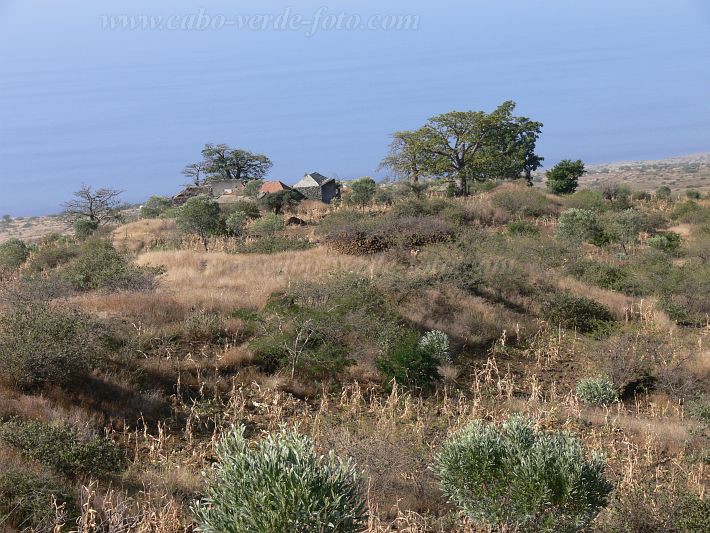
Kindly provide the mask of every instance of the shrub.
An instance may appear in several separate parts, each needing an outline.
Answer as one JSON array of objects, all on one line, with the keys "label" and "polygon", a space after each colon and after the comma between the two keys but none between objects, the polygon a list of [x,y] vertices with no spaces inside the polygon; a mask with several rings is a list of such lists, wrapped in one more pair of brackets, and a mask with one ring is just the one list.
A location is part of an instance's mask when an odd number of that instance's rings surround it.
[{"label": "shrub", "polygon": [[675,253],[680,247],[682,243],[682,239],[679,234],[672,232],[660,232],[649,239],[648,243],[650,247],[668,253]]},{"label": "shrub", "polygon": [[152,196],[140,207],[140,218],[145,219],[158,218],[162,216],[165,212],[174,207],[172,199],[168,197],[156,196]]},{"label": "shrub", "polygon": [[285,226],[283,217],[277,214],[270,213],[254,221],[249,228],[249,233],[262,236],[271,236],[278,232],[283,230]]},{"label": "shrub", "polygon": [[187,233],[197,235],[200,239],[206,251],[208,250],[208,237],[220,231],[220,209],[218,204],[211,198],[205,195],[198,195],[187,200],[178,210],[176,220],[178,228]]},{"label": "shrub", "polygon": [[120,471],[123,463],[123,455],[121,449],[113,442],[97,434],[82,435],[68,426],[58,426],[32,421],[12,420],[0,425],[0,439],[15,447],[25,456],[40,462],[67,476],[103,476]]},{"label": "shrub", "polygon": [[594,377],[582,379],[578,383],[576,389],[577,395],[582,402],[594,405],[607,405],[613,403],[617,398],[617,392],[615,386],[608,377]]},{"label": "shrub", "polygon": [[671,196],[672,192],[670,188],[666,186],[661,186],[656,190],[655,195],[657,199],[659,199],[666,200],[671,198]]},{"label": "shrub", "polygon": [[413,217],[432,216],[440,214],[445,210],[456,206],[450,202],[442,199],[410,198],[396,203],[392,211],[397,217]]},{"label": "shrub", "polygon": [[293,190],[282,190],[277,192],[265,194],[259,201],[260,205],[266,209],[271,211],[276,215],[280,214],[284,211],[297,205],[304,198],[301,194]]},{"label": "shrub", "polygon": [[73,499],[69,489],[61,482],[53,476],[34,472],[26,467],[7,466],[0,464],[0,526],[14,528],[7,531],[57,531],[55,522],[56,514],[52,504],[55,500],[57,505],[65,505],[65,511],[72,511]]},{"label": "shrub", "polygon": [[346,198],[346,203],[363,207],[371,203],[375,196],[377,189],[377,184],[371,177],[367,176],[350,183],[350,193]]},{"label": "shrub", "polygon": [[447,334],[441,331],[433,330],[428,332],[420,339],[419,346],[422,349],[440,362],[450,362],[449,342],[449,338]]},{"label": "shrub", "polygon": [[241,245],[237,250],[240,253],[270,254],[288,251],[298,251],[311,249],[314,245],[307,240],[290,238],[283,236],[276,235],[274,236],[261,237],[253,242]]},{"label": "shrub", "polygon": [[24,242],[16,238],[12,238],[0,244],[0,274],[4,270],[10,271],[18,269],[27,259],[29,255],[29,249]]},{"label": "shrub", "polygon": [[607,307],[595,300],[565,292],[555,294],[547,301],[543,311],[544,317],[555,325],[559,324],[568,329],[574,329],[584,333],[588,333],[607,328],[614,320],[612,313]]},{"label": "shrub", "polygon": [[233,236],[240,237],[245,233],[246,225],[248,217],[244,212],[240,211],[235,211],[226,218],[225,223],[226,230],[229,234]]},{"label": "shrub", "polygon": [[51,307],[45,304],[28,304],[12,310],[0,318],[0,379],[7,380],[21,388],[31,388],[46,384],[65,385],[77,378],[84,375],[93,368],[104,350],[105,330],[88,316],[78,311]]},{"label": "shrub", "polygon": [[377,361],[377,367],[389,382],[393,380],[398,384],[413,389],[427,390],[440,378],[438,371],[439,359],[427,348],[422,347],[421,340],[415,332],[396,332],[394,338],[383,339],[383,352]]},{"label": "shrub", "polygon": [[702,194],[698,191],[694,189],[690,189],[686,190],[686,197],[689,199],[694,200],[698,200],[702,198]]},{"label": "shrub", "polygon": [[627,267],[619,266],[611,264],[582,259],[570,263],[565,270],[566,273],[586,283],[610,290],[619,291],[631,295],[640,296],[646,294],[647,292],[640,282],[637,281]]},{"label": "shrub", "polygon": [[77,257],[70,262],[64,269],[63,274],[76,290],[149,290],[153,288],[155,275],[160,272],[160,269],[152,268],[143,268],[132,265],[126,257],[116,250],[109,241],[101,240],[90,240],[83,244]]},{"label": "shrub", "polygon": [[261,533],[304,532],[320,532],[329,531],[346,533],[364,531],[366,524],[366,508],[358,475],[350,461],[341,461],[331,451],[327,456],[317,455],[311,439],[285,429],[269,436],[252,449],[244,436],[244,427],[228,431],[217,447],[218,462],[208,483],[205,498],[193,508],[200,532],[252,531]]},{"label": "shrub", "polygon": [[571,208],[565,211],[560,215],[556,232],[558,237],[565,240],[578,243],[585,242],[590,242],[599,238],[602,232],[599,226],[596,214],[594,212],[582,209]]},{"label": "shrub", "polygon": [[647,201],[651,199],[651,195],[646,191],[634,191],[631,196],[633,200],[638,201]]},{"label": "shrub", "polygon": [[357,255],[373,254],[384,251],[396,246],[412,248],[449,240],[455,233],[452,225],[438,218],[432,217],[414,217],[402,216],[400,217],[363,217],[349,222],[335,229],[327,235],[326,240],[331,247],[342,253]]},{"label": "shrub", "polygon": [[631,487],[624,491],[619,491],[611,505],[609,514],[600,526],[603,531],[638,533],[702,533],[710,530],[710,500],[704,499],[684,487],[658,487],[649,485],[645,486]]},{"label": "shrub", "polygon": [[564,199],[564,202],[567,207],[597,212],[602,212],[608,209],[608,204],[600,191],[589,189],[584,189],[578,191]]},{"label": "shrub", "polygon": [[493,194],[492,201],[494,206],[503,210],[513,216],[520,216],[539,217],[543,215],[549,215],[555,212],[554,207],[545,195],[533,188],[513,187],[508,188],[501,188]]},{"label": "shrub", "polygon": [[577,439],[565,432],[543,432],[534,430],[529,420],[512,416],[499,427],[477,421],[455,434],[444,443],[436,455],[435,470],[439,476],[443,493],[472,520],[493,527],[508,527],[514,530],[531,531],[577,531],[588,527],[600,509],[605,506],[612,487],[605,477],[603,460],[597,455],[589,457]]},{"label": "shrub", "polygon": [[670,218],[676,221],[683,223],[702,224],[710,222],[710,208],[704,207],[697,203],[691,200],[690,200],[676,206],[670,214]]},{"label": "shrub", "polygon": [[99,222],[97,221],[86,218],[79,218],[74,223],[74,232],[77,239],[81,240],[85,240],[92,236],[96,231],[99,227]]},{"label": "shrub", "polygon": [[[249,219],[258,219],[261,215],[258,204],[253,201],[241,200],[236,202],[222,205],[221,209],[228,213],[242,213]],[[250,181],[249,184],[254,183],[254,181]]]},{"label": "shrub", "polygon": [[524,221],[519,220],[517,221],[512,221],[507,224],[507,230],[509,234],[514,235],[527,235],[532,236],[539,235],[540,232],[538,227],[534,225]]},{"label": "shrub", "polygon": [[67,263],[79,254],[79,245],[62,238],[57,239],[48,239],[39,245],[37,249],[32,252],[28,258],[26,266],[27,270],[32,273],[47,272]]}]

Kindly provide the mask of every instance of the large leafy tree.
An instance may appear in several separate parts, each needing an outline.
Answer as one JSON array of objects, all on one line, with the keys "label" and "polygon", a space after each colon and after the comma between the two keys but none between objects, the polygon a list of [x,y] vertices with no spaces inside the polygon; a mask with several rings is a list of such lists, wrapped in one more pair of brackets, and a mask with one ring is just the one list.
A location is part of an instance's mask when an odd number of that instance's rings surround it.
[{"label": "large leafy tree", "polygon": [[543,125],[526,117],[514,117],[515,102],[506,101],[491,113],[480,111],[455,111],[431,117],[422,128],[412,132],[396,132],[389,153],[382,164],[401,175],[406,173],[413,182],[421,175],[443,176],[454,181],[458,194],[466,195],[470,181],[503,178],[529,177],[531,172],[541,166],[542,158],[535,153],[536,143]]},{"label": "large leafy tree", "polygon": [[262,179],[270,170],[272,163],[268,157],[262,154],[257,154],[241,149],[234,149],[225,144],[206,144],[202,151],[204,170],[208,180],[240,180],[245,182],[253,180]]}]

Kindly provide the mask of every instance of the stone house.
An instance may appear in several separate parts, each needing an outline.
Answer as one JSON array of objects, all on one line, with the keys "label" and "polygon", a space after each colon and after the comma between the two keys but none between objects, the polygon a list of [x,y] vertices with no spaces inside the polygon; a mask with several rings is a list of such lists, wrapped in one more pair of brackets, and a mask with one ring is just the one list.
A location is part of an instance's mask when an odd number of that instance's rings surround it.
[{"label": "stone house", "polygon": [[326,177],[316,172],[305,175],[302,179],[293,186],[293,189],[302,194],[306,199],[317,200],[330,204],[334,200],[340,198],[340,189],[338,184],[335,179]]}]

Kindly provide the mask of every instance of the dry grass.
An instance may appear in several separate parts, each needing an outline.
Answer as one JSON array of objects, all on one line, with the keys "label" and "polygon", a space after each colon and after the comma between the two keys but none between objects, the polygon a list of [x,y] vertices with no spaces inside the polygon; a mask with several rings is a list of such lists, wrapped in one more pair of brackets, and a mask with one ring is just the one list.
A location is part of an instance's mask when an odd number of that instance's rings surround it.
[{"label": "dry grass", "polygon": [[160,277],[159,294],[168,294],[184,305],[201,307],[210,310],[228,311],[239,308],[259,308],[265,304],[270,294],[286,287],[294,281],[318,277],[337,270],[354,272],[373,277],[384,265],[375,261],[337,254],[322,247],[318,247],[310,250],[263,255],[253,254],[202,253],[193,251],[154,251],[143,254],[136,259],[139,265],[160,265],[166,268],[166,274]]},{"label": "dry grass", "polygon": [[176,227],[176,223],[174,219],[144,219],[123,225],[113,231],[112,238],[114,245],[117,249],[135,253],[158,246],[170,244],[180,240],[180,234]]}]

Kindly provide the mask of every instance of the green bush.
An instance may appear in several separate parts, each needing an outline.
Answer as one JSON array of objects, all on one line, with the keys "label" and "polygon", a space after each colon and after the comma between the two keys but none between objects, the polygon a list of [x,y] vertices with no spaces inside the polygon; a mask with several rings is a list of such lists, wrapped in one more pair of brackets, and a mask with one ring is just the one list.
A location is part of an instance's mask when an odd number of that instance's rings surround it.
[{"label": "green bush", "polygon": [[702,194],[698,191],[694,189],[690,189],[686,190],[686,197],[689,199],[694,200],[698,200],[702,198]]},{"label": "green bush", "polygon": [[74,232],[77,239],[81,240],[85,240],[92,236],[96,231],[99,227],[98,221],[93,220],[86,218],[79,218],[74,223]]},{"label": "green bush", "polygon": [[445,210],[456,206],[450,202],[443,199],[410,198],[397,202],[393,208],[392,213],[399,217],[417,217],[438,215]]},{"label": "green bush", "polygon": [[90,240],[83,244],[77,257],[70,262],[64,269],[63,274],[76,290],[151,290],[154,286],[154,277],[161,269],[136,267],[127,258],[116,250],[109,241],[101,240]]},{"label": "green bush", "polygon": [[556,233],[559,238],[576,243],[597,241],[602,233],[595,213],[591,211],[582,209],[571,208],[565,211],[560,215]]},{"label": "green bush", "polygon": [[494,206],[501,209],[512,216],[535,217],[539,217],[545,215],[551,215],[555,213],[555,207],[544,194],[533,188],[514,187],[516,188],[510,188],[500,189],[493,194],[492,201]]},{"label": "green bush", "polygon": [[576,532],[587,528],[600,510],[605,506],[612,487],[605,477],[603,460],[597,455],[588,456],[579,441],[568,433],[535,431],[528,420],[512,416],[500,427],[476,421],[448,439],[436,454],[435,470],[440,478],[442,490],[452,503],[457,504],[472,521],[496,528],[504,527],[520,531]]},{"label": "green bush", "polygon": [[212,533],[237,532],[281,533],[285,532],[318,533],[330,531],[337,533],[352,533],[366,530],[366,507],[358,474],[351,462],[338,459],[332,452],[325,456],[316,453],[312,442],[309,438],[285,429],[270,435],[254,448],[249,446],[242,428],[229,431],[219,443],[217,450],[218,461],[209,479],[205,497],[193,507],[199,530]]},{"label": "green bush", "polygon": [[656,190],[655,195],[657,199],[667,200],[671,198],[671,196],[672,192],[670,188],[666,186],[661,186]]},{"label": "green bush", "polygon": [[671,219],[681,223],[702,224],[710,222],[710,208],[702,206],[694,201],[690,200],[677,205],[671,212],[670,217]]},{"label": "green bush", "polygon": [[607,405],[613,403],[617,398],[617,392],[615,386],[608,377],[594,377],[582,379],[578,383],[576,389],[577,396],[584,403],[595,405]]},{"label": "green bush", "polygon": [[54,240],[49,239],[39,245],[37,249],[31,253],[27,261],[26,267],[29,272],[33,273],[48,272],[56,268],[69,262],[79,254],[79,245],[62,238]]},{"label": "green bush", "polygon": [[97,434],[82,435],[70,427],[53,425],[32,421],[21,421],[16,419],[0,424],[0,439],[19,450],[24,456],[38,461],[67,476],[104,476],[121,471],[123,463],[123,453],[115,443]]},{"label": "green bush", "polygon": [[[242,213],[247,219],[256,219],[261,216],[258,204],[255,201],[242,200],[231,203],[220,205],[220,209],[225,215],[229,216],[235,213]],[[255,183],[254,181],[250,181],[249,184]]]},{"label": "green bush", "polygon": [[243,236],[246,230],[246,224],[248,220],[247,216],[244,212],[240,211],[235,211],[225,218],[225,227],[227,232],[231,235],[237,237]]},{"label": "green bush", "polygon": [[21,388],[29,389],[45,384],[65,385],[90,371],[105,351],[106,330],[88,316],[78,311],[51,307],[45,304],[28,304],[11,310],[0,317],[0,379],[8,381]]},{"label": "green bush", "polygon": [[30,253],[29,249],[23,241],[15,238],[12,238],[0,244],[0,274],[3,271],[9,271],[18,269],[27,259]]},{"label": "green bush", "polygon": [[565,205],[570,208],[581,209],[599,213],[608,210],[609,206],[607,202],[600,191],[589,189],[582,189],[567,197],[564,200]]},{"label": "green bush", "polygon": [[622,292],[629,295],[640,296],[648,293],[643,284],[636,280],[630,268],[625,266],[619,266],[607,263],[602,263],[585,259],[581,259],[569,263],[565,270],[566,273],[586,283],[610,290]]},{"label": "green bush", "polygon": [[682,243],[682,238],[679,234],[672,232],[660,232],[649,239],[648,243],[650,247],[667,253],[675,253],[680,247]]},{"label": "green bush", "polygon": [[287,237],[278,235],[270,236],[261,237],[252,242],[243,244],[237,249],[237,253],[271,254],[288,251],[295,251],[308,250],[314,246],[307,240]]},{"label": "green bush", "polygon": [[285,225],[283,217],[274,213],[269,213],[254,221],[248,228],[249,233],[261,236],[271,236],[284,229]]},{"label": "green bush", "polygon": [[168,197],[158,196],[152,196],[140,207],[140,218],[145,219],[159,218],[169,210],[175,207],[172,199]]},{"label": "green bush", "polygon": [[54,500],[58,506],[64,505],[65,512],[73,516],[73,498],[69,488],[53,476],[37,473],[26,467],[0,465],[0,529],[10,531],[57,531],[55,522],[56,514],[52,504]]},{"label": "green bush", "polygon": [[651,194],[650,194],[646,191],[634,191],[631,196],[633,200],[638,201],[647,201],[651,199]]},{"label": "green bush", "polygon": [[543,310],[543,316],[554,325],[559,324],[568,329],[574,329],[582,333],[588,333],[607,329],[615,319],[607,307],[595,300],[565,292],[553,295],[546,303]]},{"label": "green bush", "polygon": [[507,230],[509,234],[514,235],[525,235],[534,236],[539,235],[540,231],[538,227],[534,225],[524,221],[519,220],[517,221],[512,221],[507,224]]},{"label": "green bush", "polygon": [[439,379],[438,366],[441,362],[431,350],[421,344],[421,339],[417,333],[396,331],[391,338],[382,339],[382,353],[377,362],[377,368],[388,381],[394,381],[398,384],[411,389],[427,390]]}]

